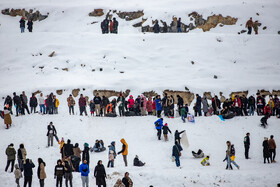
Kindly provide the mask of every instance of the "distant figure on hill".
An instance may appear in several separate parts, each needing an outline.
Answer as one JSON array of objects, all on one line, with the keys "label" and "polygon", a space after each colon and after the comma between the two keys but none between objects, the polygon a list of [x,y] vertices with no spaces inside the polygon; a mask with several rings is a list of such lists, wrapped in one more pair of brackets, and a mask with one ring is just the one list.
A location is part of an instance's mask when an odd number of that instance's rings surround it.
[{"label": "distant figure on hill", "polygon": [[25,21],[23,16],[19,22],[20,24],[21,33],[23,33],[25,28]]},{"label": "distant figure on hill", "polygon": [[69,109],[69,113],[71,116],[71,111],[74,116],[74,109],[75,101],[72,95],[70,94],[68,98],[67,97],[67,101]]},{"label": "distant figure on hill", "polygon": [[270,163],[269,159],[271,158],[271,157],[269,149],[268,138],[266,137],[264,137],[264,140],[262,145],[263,147],[263,154],[264,162],[265,164],[267,159],[268,163]]},{"label": "distant figure on hill", "polygon": [[113,17],[113,33],[117,34],[118,32],[118,22],[115,17],[114,19]]},{"label": "distant figure on hill", "polygon": [[257,34],[258,36],[258,28],[259,24],[258,21],[255,21],[253,24],[253,28],[256,36]]},{"label": "distant figure on hill", "polygon": [[154,33],[159,33],[160,32],[160,28],[158,22],[158,20],[156,20],[153,28]]},{"label": "distant figure on hill", "polygon": [[246,33],[250,35],[252,31],[253,24],[252,17],[247,21],[247,22],[245,27],[248,28],[248,33]]},{"label": "distant figure on hill", "polygon": [[33,28],[33,22],[30,18],[27,23],[28,28],[27,26],[27,29],[30,31],[28,32],[32,32]]},{"label": "distant figure on hill", "polygon": [[105,19],[101,22],[101,26],[102,34],[108,34],[109,30],[109,21],[107,18]]},{"label": "distant figure on hill", "polygon": [[113,33],[113,21],[111,20],[109,20],[109,29],[110,33]]},{"label": "distant figure on hill", "polygon": [[177,21],[177,31],[178,33],[182,32],[181,27],[181,19],[180,17]]}]

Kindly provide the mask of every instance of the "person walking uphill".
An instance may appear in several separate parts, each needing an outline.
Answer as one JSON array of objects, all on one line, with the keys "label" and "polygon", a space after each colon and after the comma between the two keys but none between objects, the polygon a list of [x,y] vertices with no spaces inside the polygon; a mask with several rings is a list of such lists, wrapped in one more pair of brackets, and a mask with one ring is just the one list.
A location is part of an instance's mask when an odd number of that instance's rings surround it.
[{"label": "person walking uphill", "polygon": [[251,133],[247,133],[245,137],[244,138],[245,155],[245,158],[248,159],[249,159],[249,155],[250,141],[250,136],[249,138],[250,134]]},{"label": "person walking uphill", "polygon": [[246,33],[250,35],[252,31],[253,24],[252,17],[246,22],[246,23],[245,27],[248,28],[248,33]]},{"label": "person walking uphill", "polygon": [[48,138],[48,147],[51,146],[53,146],[53,137],[55,137],[58,143],[59,141],[59,140],[57,136],[57,132],[55,128],[55,127],[51,121],[47,128],[48,130],[47,134]]},{"label": "person walking uphill", "polygon": [[121,142],[123,145],[122,146],[122,150],[118,152],[118,154],[122,153],[124,162],[126,167],[127,167],[127,161],[128,149],[128,145],[123,137],[121,140]]},{"label": "person walking uphill", "polygon": [[163,125],[163,118],[162,118],[158,119],[158,120],[154,122],[155,126],[155,127],[157,130],[158,141],[159,140],[161,140],[161,133]]},{"label": "person walking uphill", "polygon": [[95,166],[94,175],[96,179],[96,185],[99,187],[104,186],[102,187],[106,187],[106,172],[101,160],[99,160],[96,167]]},{"label": "person walking uphill", "polygon": [[29,187],[31,187],[32,183],[33,170],[32,172],[32,170],[35,166],[31,160],[27,159],[26,158],[26,163],[24,165],[24,187],[28,186],[27,185],[28,182]]},{"label": "person walking uphill", "polygon": [[163,131],[164,139],[166,141],[168,141],[168,132],[172,134],[172,133],[169,128],[167,123],[164,123],[166,124],[162,127]]},{"label": "person walking uphill", "polygon": [[268,139],[269,150],[270,154],[271,162],[273,163],[277,162],[275,161],[276,151],[276,144],[274,140],[274,136],[272,135],[271,134],[269,141]]},{"label": "person walking uphill", "polygon": [[23,33],[25,28],[25,21],[23,16],[19,22],[20,24],[21,33]]},{"label": "person walking uphill", "polygon": [[84,162],[80,165],[79,170],[81,172],[82,186],[85,187],[89,187],[89,180],[88,176],[90,172],[89,167],[87,164],[87,161],[85,160],[82,161]]},{"label": "person walking uphill", "polygon": [[7,164],[5,169],[6,173],[8,169],[10,165],[11,162],[11,172],[13,172],[15,159],[16,151],[13,146],[14,146],[12,142],[7,148],[6,150],[7,160]]},{"label": "person walking uphill", "polygon": [[180,161],[181,151],[183,150],[179,143],[177,142],[179,141],[175,141],[175,145],[173,147],[172,152],[172,156],[175,157],[175,162],[177,167],[180,167]]}]

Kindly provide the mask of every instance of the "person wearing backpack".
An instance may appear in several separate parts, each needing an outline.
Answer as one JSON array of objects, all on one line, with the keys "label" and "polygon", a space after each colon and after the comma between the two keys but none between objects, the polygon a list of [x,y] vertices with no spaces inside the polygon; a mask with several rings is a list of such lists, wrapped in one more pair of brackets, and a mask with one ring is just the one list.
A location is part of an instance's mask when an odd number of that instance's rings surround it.
[{"label": "person wearing backpack", "polygon": [[161,140],[161,133],[163,125],[163,118],[159,118],[158,120],[154,122],[155,126],[155,127],[157,130],[158,141],[159,140]]},{"label": "person wearing backpack", "polygon": [[175,141],[175,145],[173,146],[172,153],[172,157],[176,158],[175,159],[175,162],[177,167],[180,167],[180,161],[181,151],[183,150],[179,143],[177,142],[179,141]]}]

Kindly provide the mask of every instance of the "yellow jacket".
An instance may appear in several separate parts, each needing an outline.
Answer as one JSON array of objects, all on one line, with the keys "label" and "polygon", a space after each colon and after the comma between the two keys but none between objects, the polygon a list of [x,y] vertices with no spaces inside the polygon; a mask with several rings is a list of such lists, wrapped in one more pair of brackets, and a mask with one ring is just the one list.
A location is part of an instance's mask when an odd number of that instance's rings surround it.
[{"label": "yellow jacket", "polygon": [[122,138],[121,140],[121,144],[122,142],[124,146],[125,144],[125,148],[123,152],[122,151],[122,155],[127,155],[128,153],[128,145],[125,140],[125,139]]},{"label": "yellow jacket", "polygon": [[269,100],[268,103],[268,105],[272,108],[270,109],[274,108],[274,101],[273,100]]},{"label": "yellow jacket", "polygon": [[55,107],[57,108],[59,105],[59,100],[57,98],[55,102]]}]

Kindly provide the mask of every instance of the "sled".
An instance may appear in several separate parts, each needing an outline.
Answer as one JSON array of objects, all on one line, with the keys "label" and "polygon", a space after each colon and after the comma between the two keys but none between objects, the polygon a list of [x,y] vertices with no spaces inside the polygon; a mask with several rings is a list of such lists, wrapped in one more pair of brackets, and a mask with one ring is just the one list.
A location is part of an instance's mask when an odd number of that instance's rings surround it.
[{"label": "sled", "polygon": [[189,114],[187,114],[187,118],[188,122],[190,122],[195,123],[195,120],[193,115]]},{"label": "sled", "polygon": [[3,120],[4,118],[4,111],[1,111],[0,109],[0,116]]},{"label": "sled", "polygon": [[225,120],[222,115],[219,115],[219,117],[222,121],[226,121]]},{"label": "sled", "polygon": [[180,141],[182,145],[186,150],[189,146],[189,142],[187,137],[186,130],[182,135],[182,136]]}]

